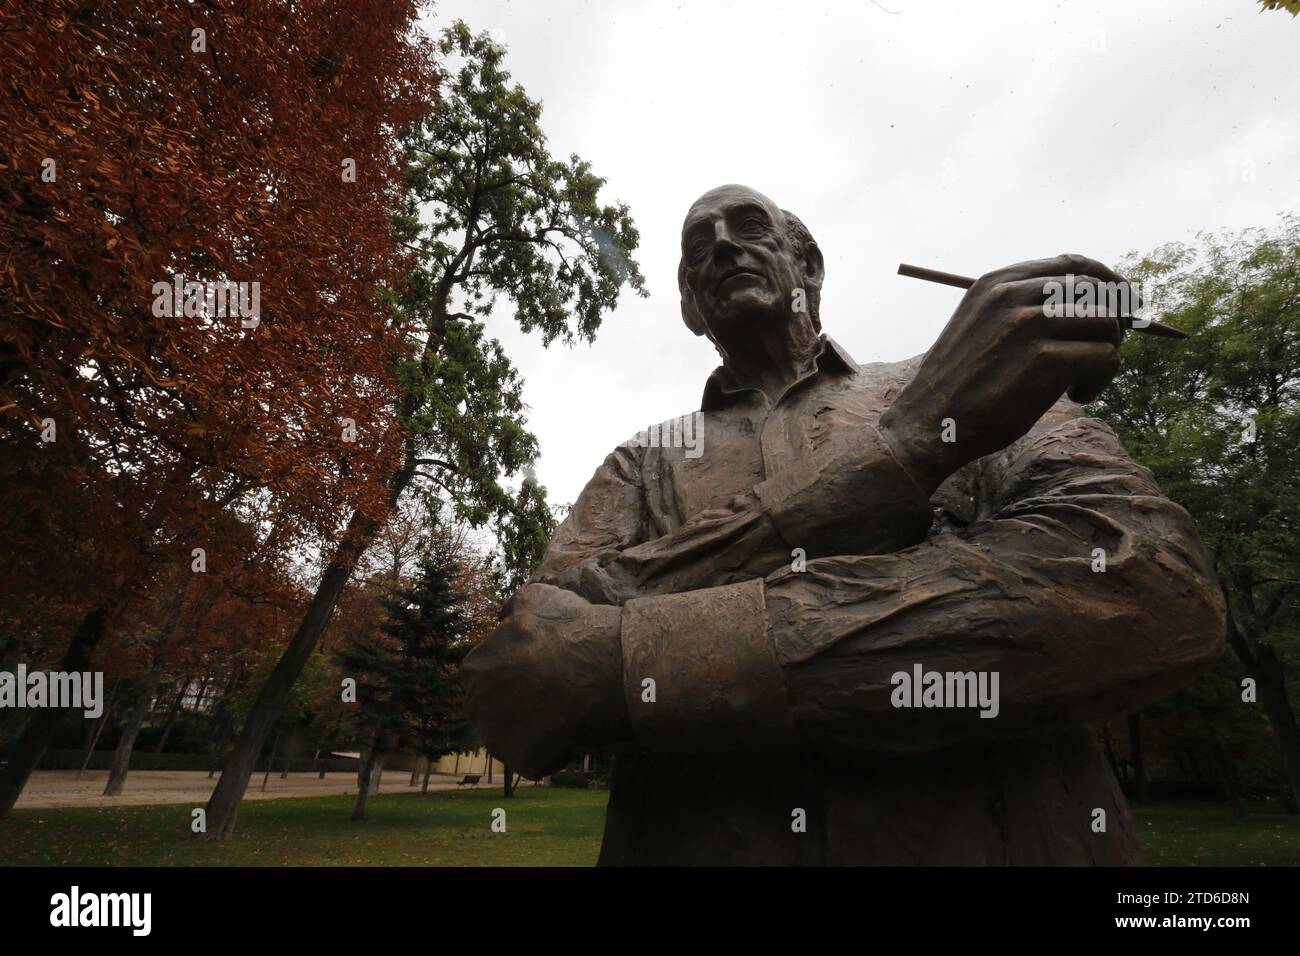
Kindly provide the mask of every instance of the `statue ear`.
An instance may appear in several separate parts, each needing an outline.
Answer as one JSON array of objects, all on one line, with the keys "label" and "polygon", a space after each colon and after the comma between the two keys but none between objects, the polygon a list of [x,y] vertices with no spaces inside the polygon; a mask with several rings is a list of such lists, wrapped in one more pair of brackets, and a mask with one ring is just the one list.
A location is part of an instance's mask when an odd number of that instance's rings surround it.
[{"label": "statue ear", "polygon": [[824,258],[816,241],[809,240],[805,245],[803,251],[803,265],[805,280],[808,286],[815,290],[820,291],[825,277],[825,267]]},{"label": "statue ear", "polygon": [[695,336],[703,336],[706,332],[706,327],[692,292],[686,282],[685,261],[679,263],[678,277],[681,300],[681,311],[684,323]]}]

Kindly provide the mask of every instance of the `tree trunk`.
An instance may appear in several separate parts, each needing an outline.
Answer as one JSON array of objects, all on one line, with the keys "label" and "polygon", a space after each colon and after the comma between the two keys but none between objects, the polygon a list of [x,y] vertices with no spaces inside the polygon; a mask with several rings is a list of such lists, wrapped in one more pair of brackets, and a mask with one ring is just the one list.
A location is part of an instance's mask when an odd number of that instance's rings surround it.
[{"label": "tree trunk", "polygon": [[420,762],[421,758],[417,755],[413,761],[408,787],[414,787],[417,782],[419,774]]},{"label": "tree trunk", "polygon": [[426,758],[425,766],[421,791],[422,795],[427,793],[432,766],[432,759]]},{"label": "tree trunk", "polygon": [[[32,717],[19,738],[14,742],[4,767],[0,769],[0,819],[7,818],[21,793],[31,773],[45,752],[54,736],[60,723],[70,711],[46,707]],[[116,606],[102,605],[86,614],[73,636],[63,658],[59,669],[65,672],[82,672],[90,670],[92,652],[105,633],[109,617]]]},{"label": "tree trunk", "polygon": [[98,729],[107,713],[107,706],[105,706],[101,712],[100,717],[91,720],[86,723],[84,737],[83,750],[83,754],[89,753]]},{"label": "tree trunk", "polygon": [[89,742],[81,765],[76,776],[78,780],[85,771],[92,757],[96,745],[104,727],[110,715],[111,706],[115,697],[121,679],[116,677],[100,718],[95,722],[93,732]]},{"label": "tree trunk", "polygon": [[1231,812],[1234,817],[1243,817],[1243,809],[1236,783],[1234,769],[1220,738],[1216,733],[1212,738],[1212,755],[1222,788],[1230,806]]},{"label": "tree trunk", "polygon": [[201,682],[196,697],[194,705],[194,711],[197,715],[202,713],[202,707],[206,699],[208,692],[215,680],[210,676],[205,676]]},{"label": "tree trunk", "polygon": [[367,781],[366,788],[368,789],[369,772],[375,741],[375,732],[373,728],[367,731],[362,743],[356,781],[357,787],[362,788],[363,775]]},{"label": "tree trunk", "polygon": [[265,793],[268,780],[277,751],[281,733],[277,731],[272,743],[271,751],[268,759],[263,781],[261,787],[261,791]]},{"label": "tree trunk", "polygon": [[187,675],[179,683],[175,696],[171,703],[165,722],[163,731],[158,743],[155,747],[154,753],[163,753],[178,714],[191,678]]},{"label": "tree trunk", "polygon": [[0,718],[13,713],[16,728],[6,749],[0,753],[0,763],[7,763],[11,753],[16,743],[22,736],[28,724],[28,710],[20,710],[0,709]]},{"label": "tree trunk", "polygon": [[[184,586],[178,590],[173,598],[166,618],[157,636],[152,643],[154,650],[153,664],[142,689],[144,701],[137,701],[127,725],[115,751],[104,795],[119,795],[128,776],[130,758],[141,726],[160,683],[165,662],[167,643],[178,626],[187,596],[193,586],[194,578],[192,574]],[[210,607],[214,597],[204,607]]]},{"label": "tree trunk", "polygon": [[358,793],[351,819],[355,821],[366,819],[365,814],[366,804],[371,787],[371,778],[376,764],[381,758],[381,750],[383,743],[382,735],[378,735],[372,746],[368,748],[366,755],[359,772],[358,783]]},{"label": "tree trunk", "polygon": [[240,679],[240,668],[235,668],[223,696],[219,699],[214,717],[214,724],[222,729],[210,751],[208,779],[212,778],[223,761],[225,752],[234,731],[234,723],[229,711],[229,699],[236,689]]},{"label": "tree trunk", "polygon": [[1283,774],[1285,783],[1284,802],[1288,813],[1300,812],[1300,732],[1287,695],[1285,672],[1271,645],[1255,637],[1247,637],[1238,628],[1231,612],[1228,616],[1228,639],[1246,671],[1255,680],[1259,700],[1263,705],[1273,732],[1273,737],[1281,752]]},{"label": "tree trunk", "polygon": [[208,775],[208,779],[212,779],[216,771],[222,764],[224,760],[224,755],[234,731],[233,721],[227,718],[223,723],[222,732],[212,751]]},{"label": "tree trunk", "polygon": [[382,752],[377,759],[376,768],[373,778],[373,786],[372,793],[376,794],[379,792],[387,754]]},{"label": "tree trunk", "polygon": [[1136,787],[1135,792],[1135,799],[1140,802],[1147,802],[1149,798],[1149,784],[1145,770],[1140,733],[1140,713],[1133,713],[1128,716],[1129,743],[1130,761],[1133,767]]},{"label": "tree trunk", "polygon": [[[196,836],[208,840],[225,840],[233,834],[240,804],[267,734],[279,718],[295,682],[321,637],[355,562],[365,551],[377,531],[377,524],[356,511],[352,517],[338,552],[327,568],[299,626],[281,658],[258,695],[233,750],[224,763],[222,775],[207,805],[207,832]],[[406,482],[398,480],[394,486],[394,499]]]},{"label": "tree trunk", "polygon": [[103,796],[119,796],[129,773],[129,764],[134,745],[159,684],[164,666],[164,659],[159,656],[154,659],[151,669],[141,683],[138,696],[133,705],[114,754]]},{"label": "tree trunk", "polygon": [[513,796],[514,786],[512,775],[512,771],[509,764],[503,763],[504,791],[504,797],[508,799]]}]

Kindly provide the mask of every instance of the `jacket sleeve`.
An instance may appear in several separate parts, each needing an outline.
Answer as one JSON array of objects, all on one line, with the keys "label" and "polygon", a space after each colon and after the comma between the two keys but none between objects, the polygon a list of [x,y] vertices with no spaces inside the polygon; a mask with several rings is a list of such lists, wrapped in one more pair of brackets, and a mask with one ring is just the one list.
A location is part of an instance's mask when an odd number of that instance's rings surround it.
[{"label": "jacket sleeve", "polygon": [[864,426],[805,459],[798,468],[772,475],[722,507],[699,512],[670,534],[650,536],[641,463],[636,449],[620,448],[606,458],[558,530],[533,580],[568,589],[595,603],[622,605],[632,599],[655,595],[681,594],[759,578],[791,563],[798,545],[804,558],[841,553],[885,553],[922,540],[932,520],[929,498],[897,461],[885,437],[874,426]]},{"label": "jacket sleeve", "polygon": [[[784,568],[764,580],[718,588],[714,601],[731,603],[725,622],[673,605],[674,597],[649,597],[628,603],[622,622],[624,661],[649,672],[658,687],[656,703],[640,702],[630,672],[627,697],[636,739],[652,749],[680,751],[808,749],[839,760],[890,752],[917,752],[972,740],[1037,735],[1139,708],[1183,685],[1222,652],[1225,605],[1190,515],[1162,495],[1149,472],[1130,460],[1109,428],[1062,401],[1025,437],[1005,452],[977,463],[984,491],[976,521],[892,553],[839,555],[808,562],[804,572]],[[951,689],[928,706],[921,686],[906,689],[906,681],[936,671]],[[981,674],[988,705],[952,706],[957,692],[976,697]],[[700,734],[698,721],[711,715],[711,733]],[[786,690],[779,707],[772,687]]]}]

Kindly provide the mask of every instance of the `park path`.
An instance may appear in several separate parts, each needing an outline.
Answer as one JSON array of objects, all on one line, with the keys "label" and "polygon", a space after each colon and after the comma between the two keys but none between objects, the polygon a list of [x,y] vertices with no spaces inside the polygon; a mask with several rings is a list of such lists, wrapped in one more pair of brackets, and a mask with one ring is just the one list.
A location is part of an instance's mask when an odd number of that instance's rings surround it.
[{"label": "park path", "polygon": [[[116,797],[102,796],[108,771],[86,771],[79,779],[73,770],[41,771],[34,771],[16,805],[18,809],[174,804],[205,805],[218,778],[209,779],[205,771],[131,771],[122,794]],[[356,773],[336,772],[319,779],[317,773],[296,773],[282,780],[276,772],[270,775],[265,793],[261,790],[262,774],[254,774],[246,793],[245,800],[328,796],[356,794]],[[408,787],[409,771],[388,771],[382,777],[380,794],[418,792],[420,786]],[[455,789],[459,777],[436,773],[430,778],[429,789]]]}]

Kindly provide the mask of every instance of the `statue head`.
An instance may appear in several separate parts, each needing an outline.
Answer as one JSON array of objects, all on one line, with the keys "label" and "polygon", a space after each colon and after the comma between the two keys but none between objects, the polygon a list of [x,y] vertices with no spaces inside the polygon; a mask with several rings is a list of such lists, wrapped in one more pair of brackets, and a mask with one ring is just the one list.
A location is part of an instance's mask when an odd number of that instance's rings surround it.
[{"label": "statue head", "polygon": [[722,347],[740,336],[774,333],[781,324],[809,323],[814,334],[820,331],[818,307],[825,266],[819,247],[801,221],[759,192],[745,186],[729,184],[708,191],[692,204],[684,222],[678,276],[683,318],[688,328]]}]

